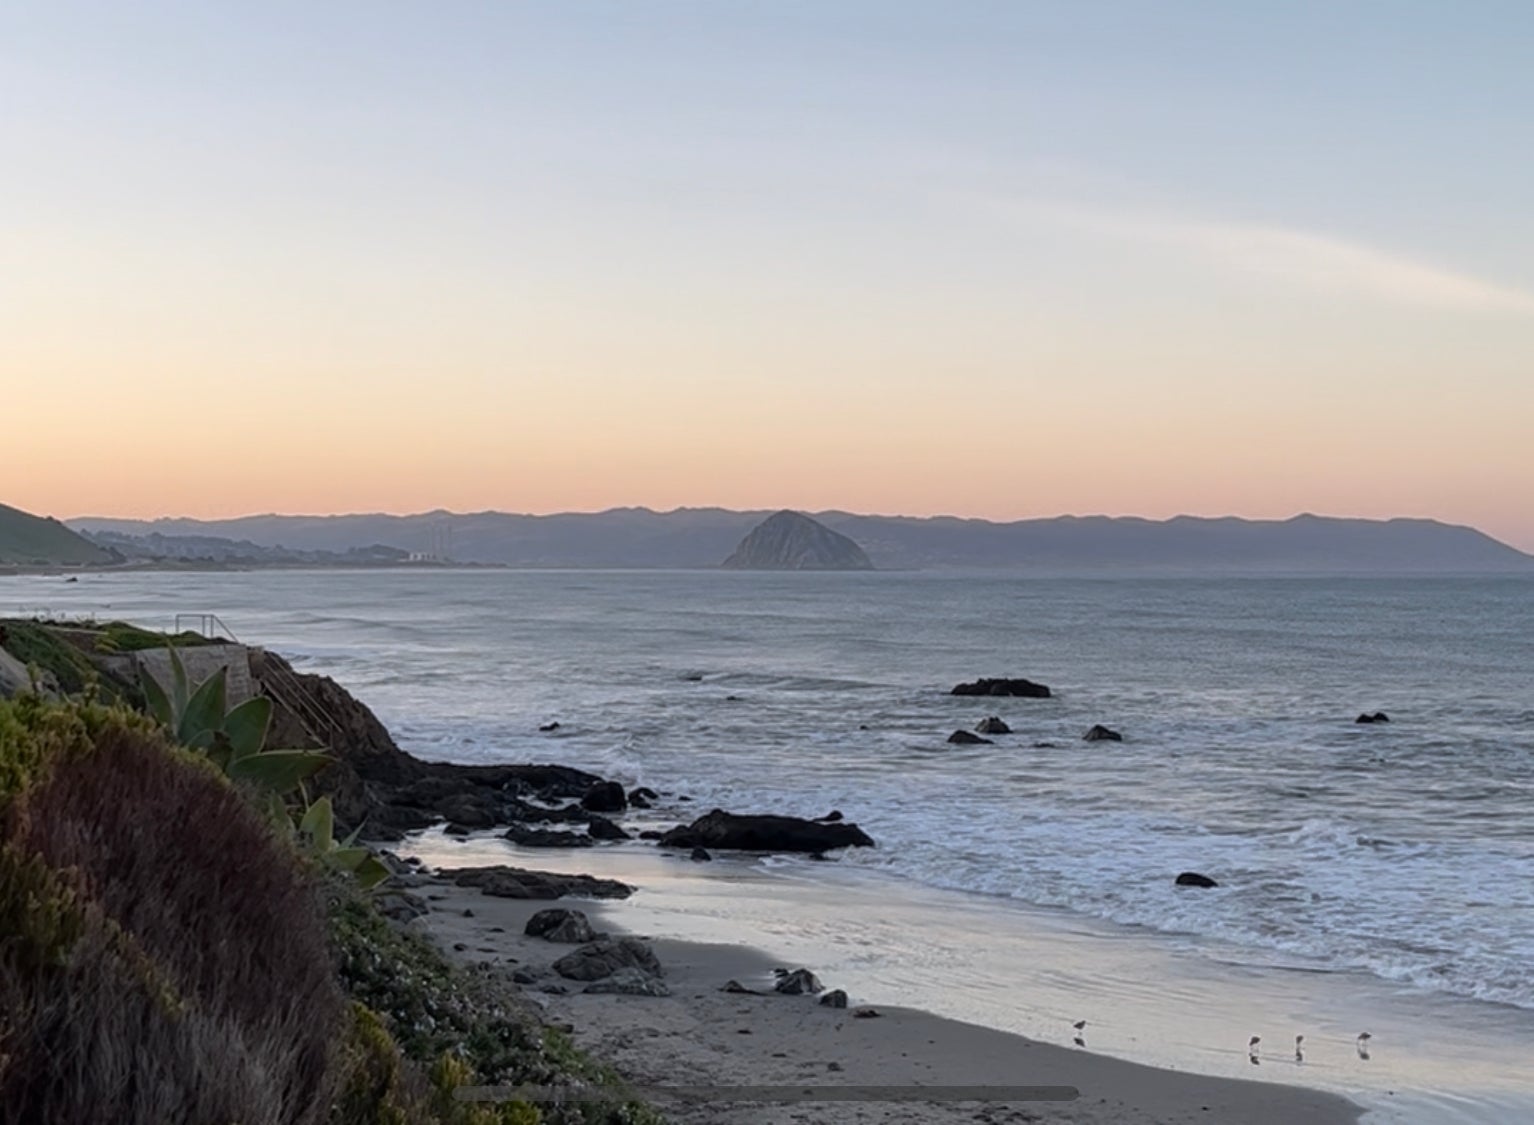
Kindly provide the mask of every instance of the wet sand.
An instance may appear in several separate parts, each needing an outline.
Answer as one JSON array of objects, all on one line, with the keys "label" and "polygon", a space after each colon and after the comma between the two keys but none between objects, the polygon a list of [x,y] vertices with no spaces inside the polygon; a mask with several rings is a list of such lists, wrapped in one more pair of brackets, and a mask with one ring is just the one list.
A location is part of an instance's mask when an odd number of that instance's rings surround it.
[{"label": "wet sand", "polygon": [[[813,998],[772,992],[776,966],[752,946],[655,939],[649,943],[663,965],[670,997],[594,995],[548,971],[549,964],[574,948],[522,935],[527,917],[553,904],[583,910],[598,929],[617,933],[622,906],[568,899],[557,904],[499,899],[443,883],[422,888],[433,910],[419,924],[453,956],[471,961],[489,961],[539,974],[527,993],[545,1007],[549,1022],[572,1025],[575,1042],[611,1063],[636,1086],[720,1086],[719,1100],[680,1102],[653,1095],[671,1120],[688,1125],[782,1125],[827,1122],[951,1125],[958,1123],[1066,1122],[1081,1125],[1203,1123],[1346,1123],[1358,1120],[1360,1109],[1342,1097],[1302,1087],[1204,1076],[1151,1067],[943,1018],[913,1009],[875,1005],[875,1018],[857,1018],[853,1011],[822,1006]],[[1080,1094],[1070,1101],[1016,1100],[997,1087],[1074,1087]],[[802,1101],[753,1101],[733,1086],[790,1086]],[[915,1101],[921,1087],[975,1087],[976,1100]],[[835,1099],[867,1085],[891,1089],[885,1100],[816,1100],[817,1087]],[[721,992],[730,979],[763,994]],[[570,989],[565,996],[543,992],[544,986]]]}]

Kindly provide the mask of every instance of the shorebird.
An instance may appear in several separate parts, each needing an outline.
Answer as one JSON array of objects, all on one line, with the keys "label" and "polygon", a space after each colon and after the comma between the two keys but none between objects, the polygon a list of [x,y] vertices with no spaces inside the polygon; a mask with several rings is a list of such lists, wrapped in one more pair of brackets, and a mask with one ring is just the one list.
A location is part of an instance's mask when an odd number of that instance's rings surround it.
[{"label": "shorebird", "polygon": [[1248,1048],[1250,1053],[1256,1053],[1261,1040],[1260,1036],[1252,1036],[1249,1040]]},{"label": "shorebird", "polygon": [[1303,1048],[1304,1034],[1295,1035],[1295,1056],[1296,1062],[1304,1062]]},{"label": "shorebird", "polygon": [[1082,1032],[1088,1024],[1087,1020],[1083,1019],[1075,1022],[1073,1025],[1074,1029],[1078,1032]]},{"label": "shorebird", "polygon": [[1371,1032],[1363,1031],[1357,1036],[1357,1040],[1360,1044],[1367,1045],[1372,1038]]}]

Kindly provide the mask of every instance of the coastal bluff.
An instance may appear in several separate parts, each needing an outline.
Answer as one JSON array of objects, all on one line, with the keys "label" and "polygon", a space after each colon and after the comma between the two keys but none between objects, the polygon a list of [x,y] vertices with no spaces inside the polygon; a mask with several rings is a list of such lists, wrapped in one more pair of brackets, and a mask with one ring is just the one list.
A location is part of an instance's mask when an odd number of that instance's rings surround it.
[{"label": "coastal bluff", "polygon": [[862,548],[853,539],[832,530],[809,516],[790,510],[782,510],[769,517],[749,532],[722,565],[728,569],[763,570],[873,570],[873,564]]}]

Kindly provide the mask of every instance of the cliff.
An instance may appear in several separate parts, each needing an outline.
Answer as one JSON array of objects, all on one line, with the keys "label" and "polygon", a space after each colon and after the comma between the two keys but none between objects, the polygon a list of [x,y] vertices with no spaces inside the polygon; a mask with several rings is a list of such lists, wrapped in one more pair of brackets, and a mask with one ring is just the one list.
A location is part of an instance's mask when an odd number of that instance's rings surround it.
[{"label": "cliff", "polygon": [[873,565],[865,552],[855,541],[800,513],[784,510],[769,517],[747,534],[736,549],[721,565],[733,569],[784,570],[871,570]]}]

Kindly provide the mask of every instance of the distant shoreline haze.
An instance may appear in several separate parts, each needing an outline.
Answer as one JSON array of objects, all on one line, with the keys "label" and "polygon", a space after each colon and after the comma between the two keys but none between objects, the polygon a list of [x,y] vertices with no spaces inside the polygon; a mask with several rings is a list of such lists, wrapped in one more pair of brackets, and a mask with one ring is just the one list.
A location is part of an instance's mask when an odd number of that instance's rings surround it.
[{"label": "distant shoreline haze", "polygon": [[[1534,557],[1471,527],[1418,518],[1362,519],[1300,515],[1285,520],[1178,516],[1164,521],[1124,516],[1062,516],[1005,522],[949,516],[879,516],[835,510],[804,513],[861,546],[878,569],[1013,568],[1038,571],[1241,573],[1534,573]],[[85,535],[153,537],[163,544],[184,537],[211,537],[289,551],[349,552],[387,548],[426,559],[523,567],[706,568],[718,566],[772,511],[685,507],[661,513],[647,508],[617,508],[604,511],[534,515],[500,512],[455,513],[439,510],[415,514],[255,515],[229,519],[80,517],[65,522]]]}]

